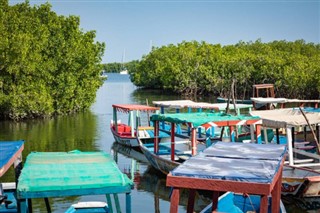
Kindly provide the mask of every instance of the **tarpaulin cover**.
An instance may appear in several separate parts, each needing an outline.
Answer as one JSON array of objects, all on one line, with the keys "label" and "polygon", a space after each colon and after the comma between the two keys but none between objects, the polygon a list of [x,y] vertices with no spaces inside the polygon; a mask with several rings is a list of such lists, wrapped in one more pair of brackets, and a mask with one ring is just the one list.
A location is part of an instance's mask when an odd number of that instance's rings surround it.
[{"label": "tarpaulin cover", "polygon": [[154,111],[159,110],[159,108],[150,106],[143,105],[131,104],[115,104],[111,106],[114,108],[116,108],[117,111],[127,113],[130,111],[134,110],[143,111],[156,112]]},{"label": "tarpaulin cover", "polygon": [[[157,106],[164,107],[181,109],[179,108],[185,108],[189,107],[190,108],[207,109],[224,110],[226,110],[227,104],[228,103],[212,103],[200,102],[196,102],[189,100],[174,100],[170,101],[153,101],[153,104]],[[254,106],[251,104],[236,104],[236,108],[238,109],[251,108]],[[234,105],[233,104],[229,104],[229,109],[234,109]]]},{"label": "tarpaulin cover", "polygon": [[245,116],[241,115],[237,116],[229,114],[218,112],[220,113],[207,113],[203,112],[201,113],[185,113],[163,114],[156,114],[152,115],[150,120],[153,121],[165,121],[178,124],[181,123],[190,123],[194,126],[192,127],[197,127],[210,122],[229,121],[233,121],[254,120],[259,120],[260,118],[256,116]]},{"label": "tarpaulin cover", "polygon": [[19,150],[22,151],[24,143],[23,139],[18,141],[0,141],[0,177],[6,172],[8,167],[11,166],[15,159],[13,159],[19,157],[19,154],[17,153]]},{"label": "tarpaulin cover", "polygon": [[69,193],[80,194],[90,193],[90,189],[96,189],[110,187],[110,188],[114,187],[126,190],[132,186],[133,182],[124,174],[120,171],[111,155],[103,152],[81,152],[76,150],[71,152],[34,152],[29,154],[25,163],[19,179],[19,183],[17,189],[19,198],[28,198],[29,194],[34,194],[44,192],[49,192],[56,191],[61,196],[65,196]]},{"label": "tarpaulin cover", "polygon": [[[293,108],[294,109],[288,108],[284,109],[266,110],[259,110],[250,112],[251,115],[255,116],[259,116],[262,120],[262,124],[267,127],[276,128],[286,128],[292,126],[304,126],[308,125],[308,124],[305,118],[299,109]],[[304,112],[310,124],[320,124],[320,113],[315,112],[311,112],[310,110]]]},{"label": "tarpaulin cover", "polygon": [[213,179],[229,180],[247,182],[267,183],[271,183],[280,166],[283,157],[286,151],[286,145],[266,144],[253,144],[235,143],[217,142],[196,156],[190,158],[171,172],[173,176],[183,176],[200,178]]}]

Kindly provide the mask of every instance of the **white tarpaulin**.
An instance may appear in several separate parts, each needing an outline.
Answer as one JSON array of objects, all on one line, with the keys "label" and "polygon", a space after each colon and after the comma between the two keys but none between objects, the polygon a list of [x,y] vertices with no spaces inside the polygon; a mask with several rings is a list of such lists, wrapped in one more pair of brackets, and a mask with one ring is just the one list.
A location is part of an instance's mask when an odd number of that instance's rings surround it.
[{"label": "white tarpaulin", "polygon": [[[259,116],[262,120],[262,122],[263,126],[267,127],[278,128],[286,128],[292,126],[304,126],[308,125],[306,120],[301,112],[300,112],[299,108],[292,109],[286,108],[287,109],[265,110],[259,110],[250,112],[251,115],[255,116]],[[308,112],[304,111],[305,114],[310,124],[320,124],[320,113],[310,112]]]}]

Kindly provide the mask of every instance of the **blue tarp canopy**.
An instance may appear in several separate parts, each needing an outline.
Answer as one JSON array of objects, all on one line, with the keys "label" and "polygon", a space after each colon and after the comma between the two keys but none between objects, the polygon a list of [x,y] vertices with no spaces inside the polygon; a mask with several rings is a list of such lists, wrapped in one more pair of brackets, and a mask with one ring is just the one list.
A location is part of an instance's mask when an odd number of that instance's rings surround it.
[{"label": "blue tarp canopy", "polygon": [[279,168],[280,168],[281,162],[286,152],[286,145],[268,144],[253,144],[235,143],[215,142],[213,145],[206,149],[198,155],[191,158],[186,161],[171,172],[173,176],[183,176],[201,178],[212,179],[229,180],[245,182],[267,183],[271,183]]},{"label": "blue tarp canopy", "polygon": [[20,141],[0,141],[0,178],[14,162],[21,154],[22,151],[24,147],[24,141],[22,140],[18,140]]}]

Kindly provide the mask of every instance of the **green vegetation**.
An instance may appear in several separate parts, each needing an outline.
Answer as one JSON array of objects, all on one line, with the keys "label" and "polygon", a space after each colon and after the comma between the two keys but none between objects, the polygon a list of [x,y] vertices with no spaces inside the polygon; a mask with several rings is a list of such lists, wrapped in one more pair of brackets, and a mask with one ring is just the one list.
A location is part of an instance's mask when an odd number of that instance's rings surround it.
[{"label": "green vegetation", "polygon": [[137,65],[139,62],[138,60],[134,60],[129,62],[123,63],[118,63],[118,62],[103,64],[103,71],[107,73],[120,73],[120,71],[124,68],[126,68],[130,74],[130,72],[135,72],[136,70]]},{"label": "green vegetation", "polygon": [[104,43],[95,42],[95,31],[83,32],[79,27],[80,21],[79,17],[73,16],[66,17],[58,15],[52,11],[49,3],[38,6],[30,6],[29,2],[9,6],[8,0],[0,0],[0,117],[4,118],[17,119],[40,117],[49,116],[55,114],[66,114],[81,110],[86,109],[94,102],[97,89],[101,86],[103,82],[100,76],[102,69],[100,62],[105,47]]},{"label": "green vegetation", "polygon": [[293,42],[281,41],[276,41],[268,43],[263,43],[259,40],[253,42],[239,42],[238,44],[225,46],[209,44],[204,42],[185,42],[175,45],[171,45],[155,48],[139,62],[135,71],[130,72],[132,81],[136,85],[144,88],[163,89],[186,95],[217,95],[228,97],[232,86],[234,84],[235,98],[239,99],[252,97],[252,84],[271,83],[275,84],[276,96],[279,97],[309,99],[318,99],[320,92],[320,44],[306,43],[302,40],[298,40]]}]

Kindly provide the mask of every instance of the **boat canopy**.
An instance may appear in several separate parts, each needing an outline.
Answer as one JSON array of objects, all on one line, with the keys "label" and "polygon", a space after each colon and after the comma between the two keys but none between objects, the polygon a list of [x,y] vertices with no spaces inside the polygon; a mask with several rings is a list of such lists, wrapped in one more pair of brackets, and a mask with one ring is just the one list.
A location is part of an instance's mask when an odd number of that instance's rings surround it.
[{"label": "boat canopy", "polygon": [[18,140],[20,141],[1,141],[0,144],[0,177],[5,173],[14,162],[16,159],[20,157],[22,152],[24,148],[24,141],[22,140]]},{"label": "boat canopy", "polygon": [[243,182],[268,183],[271,183],[280,169],[282,161],[286,152],[286,145],[270,144],[266,144],[234,143],[216,142],[202,152],[197,155],[190,158],[172,171],[170,172],[174,176],[182,176],[209,179],[227,180]]},{"label": "boat canopy", "polygon": [[144,111],[155,112],[160,109],[159,108],[150,106],[134,104],[115,104],[111,106],[116,109],[116,110],[120,112],[127,113],[130,111],[135,110],[140,111]]},{"label": "boat canopy", "polygon": [[[304,126],[308,125],[308,123],[299,109],[299,108],[288,108],[284,109],[266,110],[262,110],[252,111],[250,114],[254,116],[259,116],[262,120],[262,125],[267,127],[278,128],[285,128],[295,126]],[[305,114],[310,124],[320,124],[320,113],[317,113],[309,111],[304,111]]]},{"label": "boat canopy", "polygon": [[256,98],[252,97],[251,100],[256,103],[264,104],[273,103],[320,103],[320,100],[309,100],[295,99],[279,98],[274,98],[270,97],[266,98],[260,98],[262,97]]},{"label": "boat canopy", "polygon": [[187,108],[212,109],[219,110],[219,108],[214,104],[203,102],[196,102],[189,100],[173,100],[171,101],[153,101],[153,103],[155,106],[173,108],[179,109],[182,108]]},{"label": "boat canopy", "polygon": [[101,194],[130,192],[133,185],[133,183],[125,174],[120,171],[116,163],[113,159],[111,155],[104,152],[83,152],[76,150],[69,152],[33,152],[28,155],[19,179],[19,184],[17,190],[18,197],[23,198],[47,197],[62,196],[84,195],[91,194]]},{"label": "boat canopy", "polygon": [[216,112],[212,113],[200,112],[202,113],[185,113],[163,114],[155,114],[151,116],[150,120],[153,121],[165,121],[167,122],[179,124],[184,123],[188,123],[192,124],[193,127],[203,126],[207,128],[211,126],[227,126],[244,125],[249,121],[256,122],[260,120],[260,118],[256,116],[247,116],[239,115],[237,116],[220,112]]}]

